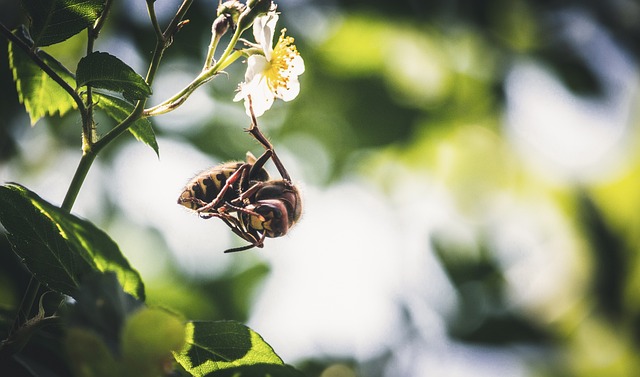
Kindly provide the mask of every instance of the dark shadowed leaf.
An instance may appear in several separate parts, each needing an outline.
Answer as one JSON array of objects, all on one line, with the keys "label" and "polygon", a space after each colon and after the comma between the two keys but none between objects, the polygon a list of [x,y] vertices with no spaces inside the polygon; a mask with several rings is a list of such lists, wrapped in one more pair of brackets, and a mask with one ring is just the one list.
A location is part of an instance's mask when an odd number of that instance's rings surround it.
[{"label": "dark shadowed leaf", "polygon": [[79,218],[45,201],[36,194],[17,184],[8,184],[0,187],[0,221],[7,230],[9,240],[15,253],[21,257],[27,267],[39,281],[56,291],[75,297],[80,282],[84,276],[94,271],[114,271],[125,291],[140,299],[144,299],[144,288],[138,272],[133,269],[120,251],[116,243],[106,234],[90,222]]},{"label": "dark shadowed leaf", "polygon": [[282,360],[262,338],[259,334],[239,323],[232,321],[217,321],[213,322],[195,321],[187,324],[187,346],[180,353],[175,355],[177,361],[190,373],[195,376],[205,376],[211,373],[232,368],[258,364],[283,365]]},{"label": "dark shadowed leaf", "polygon": [[[33,61],[24,51],[9,42],[9,62],[13,75],[20,101],[24,104],[33,126],[43,116],[58,114],[63,115],[72,109],[77,108],[76,104],[69,94],[37,65]],[[53,57],[42,51],[38,51],[37,55],[71,87],[75,86],[75,77],[64,66]],[[20,27],[15,33],[21,39],[31,44],[24,28]]]},{"label": "dark shadowed leaf", "polygon": [[[94,92],[94,99],[96,102],[96,106],[105,111],[106,114],[117,122],[120,123],[130,115],[134,109],[134,105],[124,99],[104,93]],[[132,135],[138,140],[149,146],[159,155],[159,149],[151,123],[147,118],[141,118],[134,122],[129,129]]]},{"label": "dark shadowed leaf", "polygon": [[30,30],[36,46],[45,46],[61,42],[80,32],[93,24],[102,12],[104,8],[105,0],[51,0],[47,1],[37,0],[22,0],[23,6],[27,12],[31,21]]},{"label": "dark shadowed leaf", "polygon": [[78,65],[76,73],[76,82],[78,88],[88,85],[120,93],[129,101],[133,101],[145,98],[151,94],[151,90],[145,80],[130,67],[116,57],[104,52],[94,52],[81,59]]}]

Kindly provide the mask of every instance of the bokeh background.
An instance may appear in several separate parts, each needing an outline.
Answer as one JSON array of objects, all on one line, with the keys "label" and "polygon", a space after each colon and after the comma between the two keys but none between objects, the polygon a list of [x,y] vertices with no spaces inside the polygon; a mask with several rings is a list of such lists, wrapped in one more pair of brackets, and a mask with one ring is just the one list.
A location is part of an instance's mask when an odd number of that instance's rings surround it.
[{"label": "bokeh background", "polygon": [[[192,319],[233,319],[245,322],[264,337],[282,358],[315,377],[451,376],[637,376],[640,369],[640,166],[637,106],[640,3],[632,0],[464,0],[344,1],[279,0],[280,26],[293,36],[306,64],[300,97],[289,103],[279,102],[259,120],[305,197],[303,220],[285,237],[267,241],[264,249],[229,255],[221,252],[241,243],[219,220],[202,220],[175,203],[184,184],[197,173],[222,161],[243,159],[247,149],[259,155],[261,147],[242,131],[249,125],[242,104],[230,101],[245,69],[240,61],[198,91],[177,111],[153,119],[161,157],[126,134],[104,151],[93,166],[73,210],[108,232],[145,279],[148,303],[172,308]],[[76,113],[41,120],[32,127],[16,93],[6,58],[6,40],[0,40],[0,181],[17,181],[59,206],[80,158],[80,119]],[[190,82],[202,68],[217,1],[195,1],[187,17],[191,22],[178,33],[161,66],[151,103],[159,103]],[[144,76],[155,41],[143,1],[115,2],[112,15],[95,47],[117,56]],[[0,266],[0,303],[11,307],[19,302],[27,277],[3,238]],[[46,50],[73,70],[85,48],[83,35]],[[26,21],[18,1],[1,0],[0,20],[11,29]],[[180,2],[156,1],[161,21],[166,23]],[[104,132],[114,125],[108,117],[98,114],[98,128]]]}]

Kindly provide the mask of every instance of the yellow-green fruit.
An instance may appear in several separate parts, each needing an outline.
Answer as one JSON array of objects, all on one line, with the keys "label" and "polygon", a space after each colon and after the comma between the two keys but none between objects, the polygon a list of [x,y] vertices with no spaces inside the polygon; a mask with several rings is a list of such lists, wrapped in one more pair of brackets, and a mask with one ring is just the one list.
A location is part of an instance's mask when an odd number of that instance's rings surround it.
[{"label": "yellow-green fruit", "polygon": [[185,345],[185,325],[181,319],[164,310],[155,308],[143,308],[128,318],[123,329],[121,341],[123,356],[128,367],[137,371],[138,375],[156,375],[165,368],[171,359],[171,351],[178,351]]},{"label": "yellow-green fruit", "polygon": [[98,335],[92,331],[80,328],[69,328],[65,341],[66,349],[73,375],[77,377],[109,377],[119,375],[120,366],[106,345]]}]

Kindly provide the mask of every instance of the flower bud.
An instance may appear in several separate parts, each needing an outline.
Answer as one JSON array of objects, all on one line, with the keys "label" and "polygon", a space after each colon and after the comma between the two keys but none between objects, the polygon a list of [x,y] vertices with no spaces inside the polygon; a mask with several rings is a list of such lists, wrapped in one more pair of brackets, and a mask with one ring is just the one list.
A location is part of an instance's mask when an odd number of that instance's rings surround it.
[{"label": "flower bud", "polygon": [[272,1],[270,0],[248,0],[247,3],[247,7],[252,8],[261,8],[259,7],[265,8],[264,11],[265,13],[270,10]]},{"label": "flower bud", "polygon": [[224,15],[225,22],[228,23],[227,30],[229,26],[235,27],[238,21],[240,15],[246,8],[246,6],[236,0],[230,0],[223,3],[218,6],[217,13],[218,17],[216,20],[216,22]]},{"label": "flower bud", "polygon": [[253,23],[256,18],[260,16],[265,14],[275,8],[273,4],[272,0],[248,0],[246,9],[240,15],[238,21],[238,28],[243,31],[249,28]]},{"label": "flower bud", "polygon": [[218,16],[212,25],[212,34],[215,36],[220,37],[226,33],[230,27],[234,26],[232,17],[228,14],[223,13]]}]

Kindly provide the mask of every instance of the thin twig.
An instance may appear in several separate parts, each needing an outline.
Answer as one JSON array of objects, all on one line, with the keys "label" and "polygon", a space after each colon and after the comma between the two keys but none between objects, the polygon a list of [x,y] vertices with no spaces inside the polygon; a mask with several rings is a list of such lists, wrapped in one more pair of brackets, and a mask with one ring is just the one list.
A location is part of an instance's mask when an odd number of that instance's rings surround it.
[{"label": "thin twig", "polygon": [[167,28],[163,34],[165,41],[167,41],[171,39],[178,29],[179,26],[191,5],[193,0],[184,0],[173,19],[172,19]]},{"label": "thin twig", "polygon": [[112,0],[106,0],[104,6],[103,10],[99,18],[97,19],[92,28],[94,37],[94,39],[97,38],[99,33],[104,25],[105,22],[108,17],[109,12],[111,8],[112,2]]},{"label": "thin twig", "polygon": [[242,51],[234,51],[234,48],[242,32],[238,27],[236,30],[229,44],[216,63],[211,67],[202,71],[191,83],[173,96],[159,104],[150,108],[144,110],[144,116],[157,116],[171,111],[179,106],[200,86],[214,78],[222,70],[242,55]]},{"label": "thin twig", "polygon": [[163,34],[156,16],[154,4],[155,0],[147,0],[147,8],[151,22],[155,32],[157,40],[162,40],[164,39]]},{"label": "thin twig", "polygon": [[[169,46],[169,42],[173,35],[178,29],[178,27],[192,3],[194,0],[184,0],[176,14],[167,27],[164,33],[157,35],[157,40],[153,55],[146,78],[147,83],[151,85],[157,72],[159,64],[163,56],[164,52]],[[127,130],[132,124],[143,116],[143,111],[148,99],[143,99],[138,102],[130,115],[123,121],[108,132],[94,144],[96,154],[109,143]],[[153,23],[158,24],[155,20],[155,14],[152,1],[148,1],[149,12]]]},{"label": "thin twig", "polygon": [[[87,153],[90,151],[94,141],[93,134],[94,136],[95,125],[93,121],[93,109],[92,86],[89,84],[86,85],[86,102],[88,118],[89,122],[87,123],[83,122],[82,127],[83,135],[82,133],[83,141],[83,152]],[[97,34],[92,26],[87,28],[87,43],[86,56],[90,55],[93,51],[94,42],[97,37]]]}]

